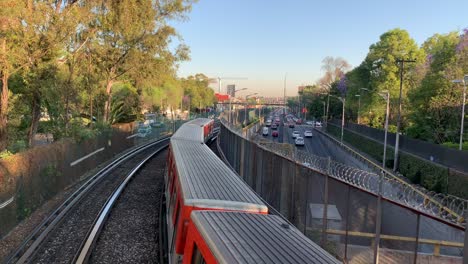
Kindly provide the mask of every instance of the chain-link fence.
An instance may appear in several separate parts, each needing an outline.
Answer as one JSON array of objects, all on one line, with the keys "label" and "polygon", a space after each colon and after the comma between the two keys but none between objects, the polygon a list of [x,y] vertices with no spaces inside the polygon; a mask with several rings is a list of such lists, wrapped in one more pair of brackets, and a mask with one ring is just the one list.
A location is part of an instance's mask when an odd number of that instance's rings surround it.
[{"label": "chain-link fence", "polygon": [[[255,191],[311,239],[320,244],[328,251],[347,263],[372,263],[377,258],[380,263],[462,263],[464,235],[464,229],[461,223],[465,219],[454,219],[453,214],[447,212],[454,210],[455,205],[450,205],[405,183],[382,174],[378,174],[353,168],[326,158],[316,156],[300,151],[288,144],[271,143],[254,137],[246,138],[243,131],[222,121],[219,145],[230,164]],[[382,199],[378,197],[379,179],[383,179],[382,183]],[[464,204],[459,214],[463,215]]]},{"label": "chain-link fence", "polygon": [[12,228],[51,198],[60,192],[72,186],[94,171],[97,167],[106,163],[115,157],[132,148],[169,135],[185,121],[180,120],[173,122],[167,120],[152,127],[148,126],[138,126],[138,124],[123,125],[119,128],[115,128],[92,139],[81,142],[73,142],[69,140],[63,140],[47,145],[36,147],[0,160],[0,238],[7,234]]}]

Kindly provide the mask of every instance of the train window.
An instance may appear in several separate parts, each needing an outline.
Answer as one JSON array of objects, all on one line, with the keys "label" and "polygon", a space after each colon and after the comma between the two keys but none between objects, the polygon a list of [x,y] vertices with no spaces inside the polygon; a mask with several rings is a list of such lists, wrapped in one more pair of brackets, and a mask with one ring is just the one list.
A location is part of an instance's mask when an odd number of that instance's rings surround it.
[{"label": "train window", "polygon": [[194,243],[194,246],[192,254],[191,264],[206,264],[206,263],[200,251],[199,251],[196,243]]}]

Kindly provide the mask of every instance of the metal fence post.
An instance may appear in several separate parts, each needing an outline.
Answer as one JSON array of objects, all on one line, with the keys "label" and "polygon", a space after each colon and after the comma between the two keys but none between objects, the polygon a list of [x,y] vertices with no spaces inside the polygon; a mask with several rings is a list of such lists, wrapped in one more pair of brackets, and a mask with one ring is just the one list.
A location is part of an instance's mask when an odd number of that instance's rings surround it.
[{"label": "metal fence post", "polygon": [[414,262],[412,263],[416,264],[417,263],[418,251],[419,236],[420,228],[420,215],[418,212],[417,217],[416,238],[415,247],[414,258]]},{"label": "metal fence post", "polygon": [[[466,227],[465,228],[464,244],[463,253],[463,262],[464,264],[468,264],[468,226]],[[468,219],[468,210],[465,210],[465,220]]]},{"label": "metal fence post", "polygon": [[324,193],[323,211],[322,228],[322,239],[321,243],[322,247],[325,247],[326,241],[327,218],[328,202],[328,178],[331,171],[331,158],[329,155],[328,160],[327,173],[325,173]]},{"label": "metal fence post", "polygon": [[381,231],[382,211],[382,198],[382,187],[384,175],[384,171],[382,169],[379,179],[379,188],[378,192],[377,209],[376,230],[375,234],[374,247],[374,262],[372,263],[378,263],[379,261],[379,253],[380,235]]},{"label": "metal fence post", "polygon": [[239,174],[241,177],[241,178],[245,180],[244,169],[245,150],[245,146],[244,144],[246,140],[242,140],[241,138],[240,147],[240,158],[239,163],[240,161],[239,168]]},{"label": "metal fence post", "polygon": [[349,217],[350,199],[350,187],[348,184],[347,188],[347,192],[346,199],[347,205],[345,219],[346,223],[345,234],[345,246],[344,259],[343,263],[348,263],[347,255],[348,247],[348,241],[349,221]]}]

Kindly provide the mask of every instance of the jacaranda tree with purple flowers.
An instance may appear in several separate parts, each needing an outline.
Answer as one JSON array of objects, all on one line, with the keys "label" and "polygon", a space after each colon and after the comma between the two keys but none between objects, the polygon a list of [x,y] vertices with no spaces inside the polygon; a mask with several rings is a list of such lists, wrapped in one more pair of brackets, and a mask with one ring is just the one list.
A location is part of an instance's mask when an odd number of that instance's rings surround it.
[{"label": "jacaranda tree with purple flowers", "polygon": [[346,75],[343,74],[340,79],[338,83],[337,88],[340,93],[342,98],[346,97],[347,89],[347,79]]}]

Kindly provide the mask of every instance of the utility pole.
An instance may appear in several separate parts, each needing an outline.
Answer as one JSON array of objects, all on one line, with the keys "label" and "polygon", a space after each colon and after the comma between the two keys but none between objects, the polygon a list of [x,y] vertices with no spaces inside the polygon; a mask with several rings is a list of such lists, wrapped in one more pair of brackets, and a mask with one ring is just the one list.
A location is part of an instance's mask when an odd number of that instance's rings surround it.
[{"label": "utility pole", "polygon": [[329,111],[330,97],[330,92],[332,91],[328,91],[327,96],[327,104],[326,108],[325,123],[325,127],[329,126],[328,125],[328,115]]},{"label": "utility pole", "polygon": [[400,65],[400,88],[399,95],[398,108],[397,129],[396,134],[395,149],[394,162],[393,171],[396,171],[398,166],[399,143],[399,137],[401,125],[401,111],[402,107],[401,103],[402,97],[403,79],[404,63],[417,62],[414,60],[402,59],[398,59],[397,61]]},{"label": "utility pole", "polygon": [[360,124],[360,114],[361,100],[361,96],[362,95],[358,94],[354,96],[357,97],[358,97],[358,105],[357,120],[357,124]]},{"label": "utility pole", "polygon": [[466,94],[468,79],[468,75],[466,75],[465,74],[464,79],[458,80],[454,80],[451,82],[456,83],[462,83],[463,85],[463,92],[462,107],[461,126],[460,133],[459,146],[459,150],[462,150],[463,148],[463,138],[464,122],[465,110],[466,98]]},{"label": "utility pole", "polygon": [[283,112],[285,118],[286,115],[286,105],[287,107],[286,98],[286,86],[287,72],[285,73],[284,82],[283,97],[284,107]]}]

